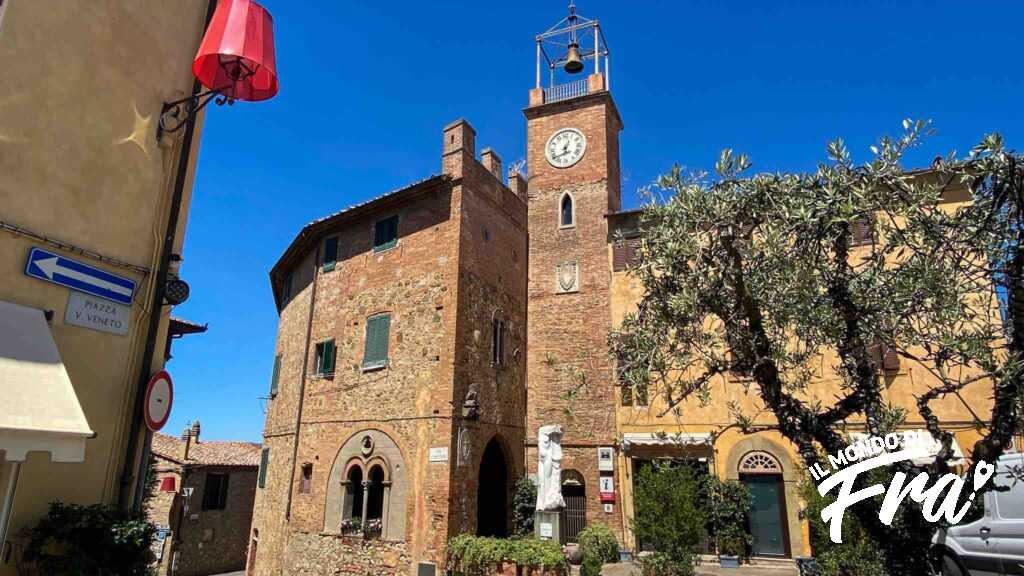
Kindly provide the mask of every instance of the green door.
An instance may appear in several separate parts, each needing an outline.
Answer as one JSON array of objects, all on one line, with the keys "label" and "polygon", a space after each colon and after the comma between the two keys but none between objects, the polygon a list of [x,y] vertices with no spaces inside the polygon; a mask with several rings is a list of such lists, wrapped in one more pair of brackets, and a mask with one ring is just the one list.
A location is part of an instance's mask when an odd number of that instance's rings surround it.
[{"label": "green door", "polygon": [[781,477],[777,475],[750,475],[742,478],[742,482],[747,486],[752,495],[752,503],[749,515],[750,528],[753,539],[752,547],[754,555],[769,555],[782,556],[786,555],[786,533],[785,520],[782,506],[783,498]]}]

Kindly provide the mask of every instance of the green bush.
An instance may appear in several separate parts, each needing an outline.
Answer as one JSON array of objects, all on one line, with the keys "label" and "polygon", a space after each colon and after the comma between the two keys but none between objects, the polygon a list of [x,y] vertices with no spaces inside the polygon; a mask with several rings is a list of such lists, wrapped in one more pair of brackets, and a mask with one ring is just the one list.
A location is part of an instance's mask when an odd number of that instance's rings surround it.
[{"label": "green bush", "polygon": [[[752,503],[752,497],[748,488],[738,481],[724,481],[708,474],[703,480],[700,500],[704,508],[707,519],[705,528],[708,534],[717,545],[720,553],[739,556],[742,560],[748,556],[747,550],[753,538],[746,532],[747,515]],[[723,540],[731,552],[726,553],[721,550]]]},{"label": "green bush", "polygon": [[568,573],[568,565],[559,543],[555,541],[530,538],[508,539],[476,536],[466,534],[453,537],[448,544],[448,571],[456,571],[466,575],[492,575],[502,562],[514,562],[520,566],[552,570],[562,573]]},{"label": "green bush", "polygon": [[746,556],[748,537],[745,532],[736,527],[731,527],[727,528],[720,528],[716,535],[716,545],[720,555],[742,557]]},{"label": "green bush", "polygon": [[589,557],[595,558],[600,564],[618,562],[619,543],[613,531],[607,526],[603,524],[595,524],[580,531],[577,539],[584,558],[584,564]]},{"label": "green bush", "polygon": [[513,498],[513,534],[517,536],[532,536],[534,529],[534,520],[537,496],[537,486],[527,477],[521,477],[515,484]]},{"label": "green bush", "polygon": [[122,576],[142,576],[148,574],[148,566],[153,559],[151,547],[156,531],[155,527],[144,520],[127,516],[103,505],[84,506],[55,502],[50,505],[47,515],[29,532],[29,541],[23,556],[23,561],[33,566],[39,573],[51,576],[97,576],[115,574]]},{"label": "green bush", "polygon": [[584,555],[584,559],[580,569],[580,576],[600,576],[601,569],[603,564],[599,558],[595,556],[590,556]]},{"label": "green bush", "polygon": [[694,555],[685,555],[675,559],[656,551],[654,554],[640,557],[639,562],[642,576],[693,576],[696,562]]},{"label": "green bush", "polygon": [[693,553],[703,537],[706,518],[700,504],[701,498],[700,482],[694,472],[686,466],[655,465],[642,467],[636,477],[636,485],[634,493],[635,518],[633,522],[633,528],[638,540],[653,545],[654,549],[667,557],[670,561],[680,564],[692,561]]}]

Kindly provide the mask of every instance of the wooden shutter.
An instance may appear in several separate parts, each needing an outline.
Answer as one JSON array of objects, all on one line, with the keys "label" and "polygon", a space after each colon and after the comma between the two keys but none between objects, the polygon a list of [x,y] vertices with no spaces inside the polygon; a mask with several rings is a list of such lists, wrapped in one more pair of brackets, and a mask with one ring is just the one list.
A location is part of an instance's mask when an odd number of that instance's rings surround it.
[{"label": "wooden shutter", "polygon": [[876,343],[868,347],[869,354],[878,366],[884,370],[889,371],[898,371],[900,368],[900,358],[896,349],[888,346],[883,343]]},{"label": "wooden shutter", "polygon": [[856,246],[873,244],[873,224],[871,218],[865,217],[854,220],[851,224],[851,245]]},{"label": "wooden shutter", "polygon": [[388,347],[390,320],[390,315],[384,314],[369,318],[367,322],[365,347],[363,364],[364,368],[371,368],[380,367],[386,365],[388,356]]},{"label": "wooden shutter", "polygon": [[397,215],[378,221],[375,225],[374,251],[380,251],[392,248],[397,244],[397,236],[398,216]]},{"label": "wooden shutter", "polygon": [[271,385],[270,388],[270,396],[273,397],[277,395],[279,388],[279,379],[281,367],[281,362],[282,358],[281,355],[276,355],[274,361]]},{"label": "wooden shutter", "polygon": [[267,469],[269,462],[269,456],[270,448],[263,448],[261,454],[261,460],[258,479],[258,488],[265,488],[266,482]]},{"label": "wooden shutter", "polygon": [[333,374],[335,370],[335,361],[336,353],[335,342],[333,339],[324,343],[324,371],[323,369],[324,374]]},{"label": "wooden shutter", "polygon": [[335,269],[338,253],[338,237],[330,237],[325,240],[323,258],[322,257],[323,270],[326,272],[331,271]]},{"label": "wooden shutter", "polygon": [[625,239],[613,245],[613,271],[625,271],[629,266],[635,264],[639,256],[638,252],[641,242],[639,237]]}]

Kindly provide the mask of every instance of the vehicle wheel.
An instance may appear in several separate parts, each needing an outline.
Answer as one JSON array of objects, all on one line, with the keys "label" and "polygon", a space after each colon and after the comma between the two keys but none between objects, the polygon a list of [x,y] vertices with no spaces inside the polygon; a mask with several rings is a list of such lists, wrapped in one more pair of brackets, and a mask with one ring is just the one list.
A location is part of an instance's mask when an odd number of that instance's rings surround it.
[{"label": "vehicle wheel", "polygon": [[940,576],[965,576],[964,572],[960,567],[956,560],[950,554],[945,554],[942,556]]}]

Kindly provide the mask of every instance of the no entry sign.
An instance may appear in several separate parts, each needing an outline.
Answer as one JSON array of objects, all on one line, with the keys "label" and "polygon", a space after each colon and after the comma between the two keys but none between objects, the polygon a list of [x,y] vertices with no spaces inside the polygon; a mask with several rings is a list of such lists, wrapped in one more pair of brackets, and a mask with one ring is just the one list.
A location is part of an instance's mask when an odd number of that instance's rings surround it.
[{"label": "no entry sign", "polygon": [[152,431],[156,432],[163,428],[169,417],[173,400],[173,385],[170,375],[165,371],[161,370],[154,375],[148,383],[145,395],[144,410],[146,425]]}]

